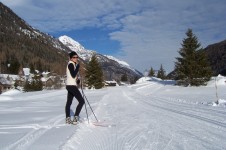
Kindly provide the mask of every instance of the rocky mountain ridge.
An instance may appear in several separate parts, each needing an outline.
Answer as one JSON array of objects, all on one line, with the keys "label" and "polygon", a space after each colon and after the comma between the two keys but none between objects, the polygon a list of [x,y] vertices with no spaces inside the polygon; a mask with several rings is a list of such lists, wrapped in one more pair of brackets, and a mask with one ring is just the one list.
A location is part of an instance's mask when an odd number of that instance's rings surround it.
[{"label": "rocky mountain ridge", "polygon": [[124,61],[122,61],[112,56],[109,56],[100,54],[93,50],[88,50],[84,48],[81,44],[70,37],[69,37],[65,35],[60,37],[59,38],[59,39],[62,43],[73,51],[74,51],[86,62],[88,62],[95,53],[96,55],[98,60],[103,70],[104,74],[105,80],[113,80],[120,81],[122,76],[125,75],[126,75],[131,83],[136,82],[134,81],[142,76],[142,74],[141,73],[129,66],[129,64]]}]

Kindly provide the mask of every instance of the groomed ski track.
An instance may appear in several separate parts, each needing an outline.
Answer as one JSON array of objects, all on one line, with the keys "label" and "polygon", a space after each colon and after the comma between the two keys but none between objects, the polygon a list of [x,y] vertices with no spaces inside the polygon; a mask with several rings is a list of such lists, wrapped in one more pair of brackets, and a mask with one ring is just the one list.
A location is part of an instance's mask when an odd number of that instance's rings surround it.
[{"label": "groomed ski track", "polygon": [[[1,116],[5,115],[0,126],[0,140],[5,140],[1,144],[0,149],[14,150],[18,149],[46,149],[75,150],[166,150],[171,149],[176,150],[189,149],[197,149],[202,150],[211,149],[217,149],[222,150],[226,148],[226,110],[199,104],[187,103],[180,99],[159,94],[157,91],[160,91],[166,87],[160,84],[153,83],[151,84],[142,84],[131,86],[117,87],[100,90],[89,91],[85,90],[88,99],[98,119],[104,121],[113,126],[105,127],[95,126],[91,124],[87,124],[87,121],[74,126],[64,124],[64,109],[66,98],[66,90],[54,91],[46,93],[37,93],[32,95],[28,93],[23,94],[13,97],[11,101],[18,104],[16,109],[9,105],[10,101],[1,102]],[[92,121],[96,121],[89,108],[89,117]],[[81,118],[86,118],[85,109],[84,107],[81,113]],[[72,107],[74,109],[76,102],[75,100]],[[9,119],[14,117],[13,122]]]}]

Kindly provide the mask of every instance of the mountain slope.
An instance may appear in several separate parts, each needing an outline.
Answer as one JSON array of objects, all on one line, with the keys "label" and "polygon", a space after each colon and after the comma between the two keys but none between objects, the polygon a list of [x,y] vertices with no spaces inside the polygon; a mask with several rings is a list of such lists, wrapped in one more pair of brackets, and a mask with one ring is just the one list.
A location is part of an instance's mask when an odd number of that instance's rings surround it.
[{"label": "mountain slope", "polygon": [[73,51],[77,52],[80,57],[87,62],[89,61],[92,56],[92,55],[96,54],[98,60],[103,70],[105,80],[113,80],[120,81],[123,74],[128,76],[130,82],[133,83],[134,81],[142,76],[142,74],[137,71],[136,70],[131,68],[127,62],[121,61],[117,59],[112,56],[105,56],[96,52],[92,50],[88,50],[84,48],[81,44],[69,37],[65,35],[60,37],[59,38],[59,39],[62,43]]},{"label": "mountain slope", "polygon": [[11,73],[7,66],[9,64],[13,65],[15,62],[19,63],[19,67],[28,67],[36,69],[40,71],[50,71],[55,72],[61,74],[65,74],[65,67],[67,60],[67,52],[71,50],[65,46],[58,40],[47,34],[43,33],[38,30],[33,28],[29,25],[22,19],[16,15],[13,11],[0,2],[0,48],[1,46],[0,53],[0,63],[1,73]]},{"label": "mountain slope", "polygon": [[204,50],[207,55],[209,62],[213,71],[214,75],[223,74],[221,75],[226,75],[226,40],[220,42],[213,44],[212,44],[206,47]]}]

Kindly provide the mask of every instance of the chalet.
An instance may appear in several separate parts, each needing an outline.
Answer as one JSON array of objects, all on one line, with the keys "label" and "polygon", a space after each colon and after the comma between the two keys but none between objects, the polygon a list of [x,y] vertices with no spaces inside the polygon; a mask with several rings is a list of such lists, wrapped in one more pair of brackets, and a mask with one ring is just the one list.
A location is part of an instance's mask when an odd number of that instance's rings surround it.
[{"label": "chalet", "polygon": [[60,89],[64,84],[64,79],[62,78],[58,75],[56,76],[50,76],[46,78],[44,77],[41,78],[41,80],[45,89]]},{"label": "chalet", "polygon": [[115,81],[105,81],[105,86],[116,86],[117,84],[117,82]]},{"label": "chalet", "polygon": [[44,78],[47,78],[51,75],[50,72],[43,72],[42,74]]},{"label": "chalet", "polygon": [[30,69],[28,68],[23,68],[23,73],[25,77],[25,80],[28,80],[30,76]]},{"label": "chalet", "polygon": [[0,77],[0,94],[12,88],[12,82],[11,82],[8,80],[4,78]]},{"label": "chalet", "polygon": [[45,81],[47,82],[45,84],[47,85],[45,85],[47,89],[52,89],[54,85],[54,79],[53,78],[49,78]]}]

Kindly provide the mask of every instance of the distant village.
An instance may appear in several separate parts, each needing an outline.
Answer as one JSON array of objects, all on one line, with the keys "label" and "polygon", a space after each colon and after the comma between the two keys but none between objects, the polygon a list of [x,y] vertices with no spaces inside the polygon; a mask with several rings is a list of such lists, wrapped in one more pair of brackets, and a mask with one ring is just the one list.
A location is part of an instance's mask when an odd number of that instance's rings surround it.
[{"label": "distant village", "polygon": [[[1,94],[11,89],[17,89],[23,91],[25,91],[26,82],[31,82],[37,77],[40,79],[41,83],[41,88],[44,89],[49,90],[56,89],[60,89],[64,87],[65,87],[66,77],[67,76],[61,76],[55,73],[48,72],[44,72],[40,73],[37,69],[35,74],[30,73],[30,69],[28,68],[23,68],[19,73],[18,75],[6,74],[0,74],[0,94]],[[105,86],[116,86],[119,84],[115,81],[105,81]],[[123,85],[123,83],[120,84]]]},{"label": "distant village", "polygon": [[15,88],[19,90],[23,90],[24,85],[25,87],[26,82],[34,80],[35,76],[37,76],[40,80],[42,84],[42,89],[59,89],[65,86],[65,77],[63,77],[55,73],[48,72],[44,72],[40,73],[37,69],[35,74],[30,73],[30,69],[28,68],[23,68],[21,72],[20,71],[18,75],[6,74],[0,74],[0,94],[8,90]]}]

